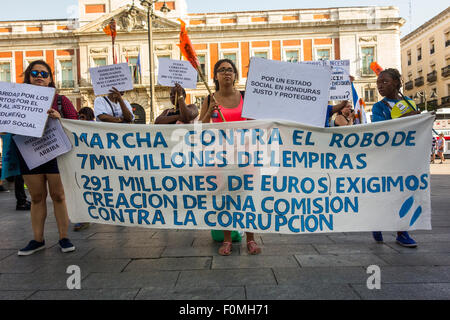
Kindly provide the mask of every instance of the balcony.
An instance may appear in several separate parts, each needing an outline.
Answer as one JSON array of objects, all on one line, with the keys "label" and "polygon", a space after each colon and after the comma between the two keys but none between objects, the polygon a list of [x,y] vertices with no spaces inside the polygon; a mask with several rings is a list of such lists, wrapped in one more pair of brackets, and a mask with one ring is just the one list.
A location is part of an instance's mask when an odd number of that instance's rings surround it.
[{"label": "balcony", "polygon": [[363,67],[362,69],[361,67],[361,76],[365,76],[366,77],[371,76],[375,76],[375,74],[373,70],[372,69]]},{"label": "balcony", "polygon": [[450,106],[450,96],[445,96],[447,97],[444,97],[440,100],[442,100],[441,107],[446,107]]},{"label": "balcony", "polygon": [[424,111],[425,109],[425,103],[423,102],[421,103],[419,103],[416,105],[417,107],[420,111]]},{"label": "balcony", "polygon": [[448,77],[450,74],[450,65],[447,66],[443,68],[442,69],[442,76],[444,77]]},{"label": "balcony", "polygon": [[431,100],[427,102],[427,109],[430,110],[436,110],[438,106],[438,100],[436,99],[432,100]]},{"label": "balcony", "polygon": [[437,71],[434,71],[428,74],[427,75],[427,82],[429,83],[433,83],[437,81]]},{"label": "balcony", "polygon": [[405,83],[405,90],[407,90],[408,91],[413,89],[414,87],[414,83],[412,80]]},{"label": "balcony", "polygon": [[418,78],[416,78],[414,83],[416,87],[419,87],[423,85],[424,83],[424,77],[422,76]]},{"label": "balcony", "polygon": [[73,80],[64,80],[60,82],[60,88],[65,88],[63,89],[70,88],[74,88],[75,84],[75,81]]}]

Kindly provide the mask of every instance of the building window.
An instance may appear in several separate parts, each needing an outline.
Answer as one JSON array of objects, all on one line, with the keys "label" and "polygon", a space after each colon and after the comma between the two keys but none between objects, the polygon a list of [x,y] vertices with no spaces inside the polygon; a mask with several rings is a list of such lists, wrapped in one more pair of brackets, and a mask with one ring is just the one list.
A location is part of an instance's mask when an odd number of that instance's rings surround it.
[{"label": "building window", "polygon": [[0,81],[7,82],[11,82],[11,63],[9,62],[3,62],[1,63],[0,64]]},{"label": "building window", "polygon": [[431,39],[430,42],[430,55],[433,55],[435,52],[435,43],[434,39]]},{"label": "building window", "polygon": [[365,88],[364,91],[364,100],[367,102],[374,102],[376,101],[375,90],[376,89],[370,88]]},{"label": "building window", "polygon": [[371,63],[375,61],[375,47],[363,47],[362,49],[361,47],[362,61],[362,75],[374,75],[374,73],[371,69],[370,67]]},{"label": "building window", "polygon": [[445,47],[446,47],[450,46],[450,30],[447,30],[445,33]]},{"label": "building window", "polygon": [[408,50],[407,55],[407,65],[410,66],[411,66],[412,63],[412,59],[411,52],[412,51]]},{"label": "building window", "polygon": [[[207,77],[206,72],[206,55],[204,54],[198,54],[197,57],[200,65],[200,69],[203,74],[205,78],[205,80],[209,78]],[[198,74],[197,81],[198,82],[202,82],[202,80],[200,74]]]},{"label": "building window", "polygon": [[285,61],[288,62],[296,63],[300,61],[300,57],[299,50],[297,49],[295,50],[286,50],[285,53]]},{"label": "building window", "polygon": [[73,64],[72,60],[61,60],[63,61],[59,61],[61,70],[61,88],[72,88],[74,87],[73,68]]},{"label": "building window", "polygon": [[106,57],[103,57],[99,58],[93,58],[93,63],[94,67],[106,66],[107,65],[107,61]]},{"label": "building window", "polygon": [[235,52],[225,52],[222,54],[223,58],[224,59],[228,59],[232,61],[236,66],[236,68],[238,64],[237,63],[237,53]]},{"label": "building window", "polygon": [[316,60],[330,60],[331,54],[331,50],[329,49],[317,49],[316,54]]},{"label": "building window", "polygon": [[128,58],[128,64],[130,69],[134,84],[139,84],[140,82],[140,76],[138,68],[138,57],[132,57]]},{"label": "building window", "polygon": [[417,61],[421,61],[422,59],[422,48],[420,47],[418,48],[417,49]]},{"label": "building window", "polygon": [[268,59],[268,52],[266,51],[258,51],[254,52],[253,56],[256,57],[261,58]]}]

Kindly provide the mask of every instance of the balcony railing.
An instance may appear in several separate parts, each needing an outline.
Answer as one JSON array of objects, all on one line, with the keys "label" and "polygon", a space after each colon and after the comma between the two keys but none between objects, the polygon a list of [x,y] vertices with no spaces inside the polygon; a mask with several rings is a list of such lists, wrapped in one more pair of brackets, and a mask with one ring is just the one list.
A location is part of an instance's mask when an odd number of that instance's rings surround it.
[{"label": "balcony railing", "polygon": [[428,74],[427,75],[427,81],[430,83],[436,82],[437,80],[437,71],[434,71]]},{"label": "balcony railing", "polygon": [[405,90],[412,90],[414,87],[414,83],[412,80],[405,83]]},{"label": "balcony railing", "polygon": [[414,83],[416,87],[422,86],[424,83],[424,77],[422,76],[420,77],[415,79],[415,83]]},{"label": "balcony railing", "polygon": [[373,70],[369,68],[363,68],[365,67],[361,68],[361,75],[364,76],[375,76],[375,74]]},{"label": "balcony railing", "polygon": [[447,97],[444,97],[440,100],[442,100],[441,107],[446,107],[450,105],[450,96],[445,96]]},{"label": "balcony railing", "polygon": [[442,76],[444,77],[448,77],[450,74],[450,65],[447,66],[443,68],[442,69]]},{"label": "balcony railing", "polygon": [[73,80],[62,80],[60,84],[60,88],[74,88],[75,84],[75,81]]},{"label": "balcony railing", "polygon": [[433,109],[433,110],[437,109],[438,105],[438,101],[436,98],[435,100],[431,100],[427,102],[427,108],[428,110]]}]

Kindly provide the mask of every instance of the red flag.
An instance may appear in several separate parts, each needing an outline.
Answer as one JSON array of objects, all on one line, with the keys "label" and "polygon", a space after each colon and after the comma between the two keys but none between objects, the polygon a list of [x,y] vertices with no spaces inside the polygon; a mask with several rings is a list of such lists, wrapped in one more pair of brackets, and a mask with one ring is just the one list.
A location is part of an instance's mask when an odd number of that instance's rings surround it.
[{"label": "red flag", "polygon": [[383,71],[383,69],[377,62],[373,62],[370,64],[370,68],[374,71],[377,76]]},{"label": "red flag", "polygon": [[116,27],[116,23],[114,19],[113,18],[110,22],[103,30],[105,33],[105,34],[109,35],[113,38],[113,42],[114,41],[117,34]]},{"label": "red flag", "polygon": [[181,22],[180,42],[179,46],[182,54],[191,64],[197,70],[200,66],[200,64],[194,49],[190,40],[186,29],[186,25],[184,21],[180,19],[176,19]]}]

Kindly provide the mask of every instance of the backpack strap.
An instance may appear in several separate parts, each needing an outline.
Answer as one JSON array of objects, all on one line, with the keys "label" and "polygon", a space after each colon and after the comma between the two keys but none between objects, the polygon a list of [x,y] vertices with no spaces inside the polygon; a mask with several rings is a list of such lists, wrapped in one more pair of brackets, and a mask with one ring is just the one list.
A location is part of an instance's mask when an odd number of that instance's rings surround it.
[{"label": "backpack strap", "polygon": [[59,112],[61,116],[63,116],[62,113],[62,97],[63,96],[59,95],[57,97],[57,104],[58,112]]},{"label": "backpack strap", "polygon": [[104,98],[110,107],[112,112],[113,116],[116,117],[116,115],[113,107],[112,106],[111,102],[109,100],[105,95]]}]

